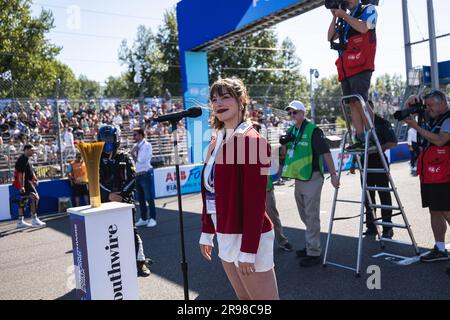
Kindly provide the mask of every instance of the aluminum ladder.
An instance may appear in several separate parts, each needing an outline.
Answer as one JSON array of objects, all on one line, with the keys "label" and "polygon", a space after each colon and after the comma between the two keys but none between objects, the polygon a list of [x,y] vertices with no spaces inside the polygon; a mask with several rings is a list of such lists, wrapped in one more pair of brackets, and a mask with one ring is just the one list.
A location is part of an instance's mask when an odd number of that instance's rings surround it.
[{"label": "aluminum ladder", "polygon": [[[403,219],[403,224],[389,223],[383,222],[381,217],[379,218],[373,217],[373,222],[377,228],[378,238],[381,244],[381,248],[385,249],[385,242],[391,242],[412,245],[416,255],[420,254],[418,247],[412,232],[392,177],[378,138],[371,115],[369,114],[367,106],[363,98],[359,95],[342,96],[341,103],[342,110],[346,122],[347,130],[341,144],[340,157],[338,167],[338,176],[339,182],[341,177],[344,156],[350,154],[356,157],[358,165],[362,178],[362,189],[360,201],[338,199],[338,195],[339,189],[335,189],[332,206],[328,233],[323,263],[324,267],[328,265],[347,269],[356,272],[356,276],[360,276],[363,236],[364,214],[366,199],[368,202],[368,206],[373,209],[390,209],[399,213],[393,213],[392,217],[401,215]],[[329,261],[328,257],[332,236],[334,222],[340,220],[352,219],[353,218],[359,218],[359,227],[357,257],[356,268]],[[361,167],[361,152],[348,152],[345,148],[347,142],[352,142],[352,136],[351,123],[346,110],[346,101],[350,99],[358,99],[363,110],[369,126],[365,136],[364,165]],[[406,229],[410,237],[411,243],[385,238],[383,238],[379,230],[378,226]],[[396,206],[379,205],[371,203],[371,199],[368,191],[390,192],[394,193],[397,204]],[[360,211],[359,215],[351,217],[336,217],[336,206],[338,202],[345,203],[360,204]],[[384,188],[367,186],[367,173],[383,173],[387,174],[389,180],[390,186]],[[383,168],[367,168],[369,155],[369,141],[375,141],[378,154],[382,160]]]}]

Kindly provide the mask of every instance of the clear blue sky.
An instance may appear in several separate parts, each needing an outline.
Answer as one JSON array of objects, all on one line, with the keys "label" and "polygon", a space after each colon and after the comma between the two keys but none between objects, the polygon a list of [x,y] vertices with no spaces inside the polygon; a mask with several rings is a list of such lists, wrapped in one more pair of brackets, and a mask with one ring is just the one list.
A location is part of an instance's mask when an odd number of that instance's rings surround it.
[{"label": "clear blue sky", "polygon": [[[126,1],[112,0],[35,0],[32,7],[34,15],[38,13],[42,7],[53,10],[55,20],[55,28],[49,35],[50,41],[64,48],[58,58],[70,66],[77,76],[83,74],[94,80],[102,82],[110,75],[117,76],[127,69],[118,62],[118,49],[122,39],[126,38],[130,43],[135,36],[138,25],[143,24],[151,28],[156,34],[157,28],[161,23],[164,11],[175,6],[178,0],[130,0]],[[329,44],[326,40],[326,34],[332,16],[323,6],[310,12],[283,22],[276,27],[280,40],[288,36],[296,46],[298,55],[302,60],[301,72],[307,75],[310,68],[317,68],[322,76],[328,76],[335,73],[334,62],[337,54],[329,48]],[[378,40],[378,49],[375,75],[387,73],[405,74],[401,0],[381,0],[378,10],[379,18],[377,30]],[[428,38],[426,0],[409,0],[410,24],[412,41]],[[436,31],[438,35],[450,32],[450,0],[434,0]],[[413,65],[417,66],[429,64],[429,51],[428,42],[413,47]],[[450,60],[450,37],[445,37],[437,40],[438,54],[438,61]],[[80,9],[79,20],[74,13]]]}]

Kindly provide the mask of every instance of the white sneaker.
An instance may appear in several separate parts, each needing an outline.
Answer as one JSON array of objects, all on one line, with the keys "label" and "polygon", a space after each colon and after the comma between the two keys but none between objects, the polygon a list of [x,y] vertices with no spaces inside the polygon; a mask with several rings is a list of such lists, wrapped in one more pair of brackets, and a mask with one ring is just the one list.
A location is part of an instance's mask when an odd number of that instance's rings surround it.
[{"label": "white sneaker", "polygon": [[16,227],[17,229],[22,228],[32,227],[32,225],[23,220],[19,220],[17,223]]},{"label": "white sneaker", "polygon": [[157,224],[156,220],[152,219],[150,219],[147,225],[147,227],[155,227]]},{"label": "white sneaker", "polygon": [[142,218],[139,218],[138,222],[135,224],[138,228],[139,227],[147,225],[149,221],[147,220],[142,220]]},{"label": "white sneaker", "polygon": [[41,221],[38,217],[36,217],[32,219],[32,221],[31,225],[34,227],[42,227],[46,226],[46,223]]}]

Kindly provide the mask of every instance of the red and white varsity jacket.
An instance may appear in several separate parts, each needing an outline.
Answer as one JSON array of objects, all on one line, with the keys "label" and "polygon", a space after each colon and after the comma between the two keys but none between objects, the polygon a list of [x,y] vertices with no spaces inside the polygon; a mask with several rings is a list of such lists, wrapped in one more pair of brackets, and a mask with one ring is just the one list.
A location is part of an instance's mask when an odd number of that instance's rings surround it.
[{"label": "red and white varsity jacket", "polygon": [[[244,259],[238,258],[243,262],[253,262],[259,246],[261,234],[269,232],[273,229],[273,225],[265,210],[267,181],[270,164],[270,146],[264,138],[250,125],[245,125],[239,127],[229,139],[223,143],[215,158],[214,183],[217,230],[215,227],[211,215],[206,212],[206,191],[204,178],[205,166],[202,173],[202,198],[203,202],[202,223],[202,235],[200,243],[211,245],[214,234],[219,234],[221,239],[231,238],[237,235],[242,235],[240,254]],[[207,164],[216,144],[216,140],[214,137],[208,149]]]}]

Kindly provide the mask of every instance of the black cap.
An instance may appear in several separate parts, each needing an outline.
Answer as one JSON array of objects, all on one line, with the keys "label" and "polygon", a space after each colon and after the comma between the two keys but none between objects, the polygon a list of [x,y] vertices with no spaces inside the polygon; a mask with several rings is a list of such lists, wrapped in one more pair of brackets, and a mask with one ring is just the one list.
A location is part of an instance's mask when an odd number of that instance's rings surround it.
[{"label": "black cap", "polygon": [[23,149],[25,151],[29,149],[34,150],[35,150],[37,149],[33,146],[35,145],[30,144],[26,144]]}]

